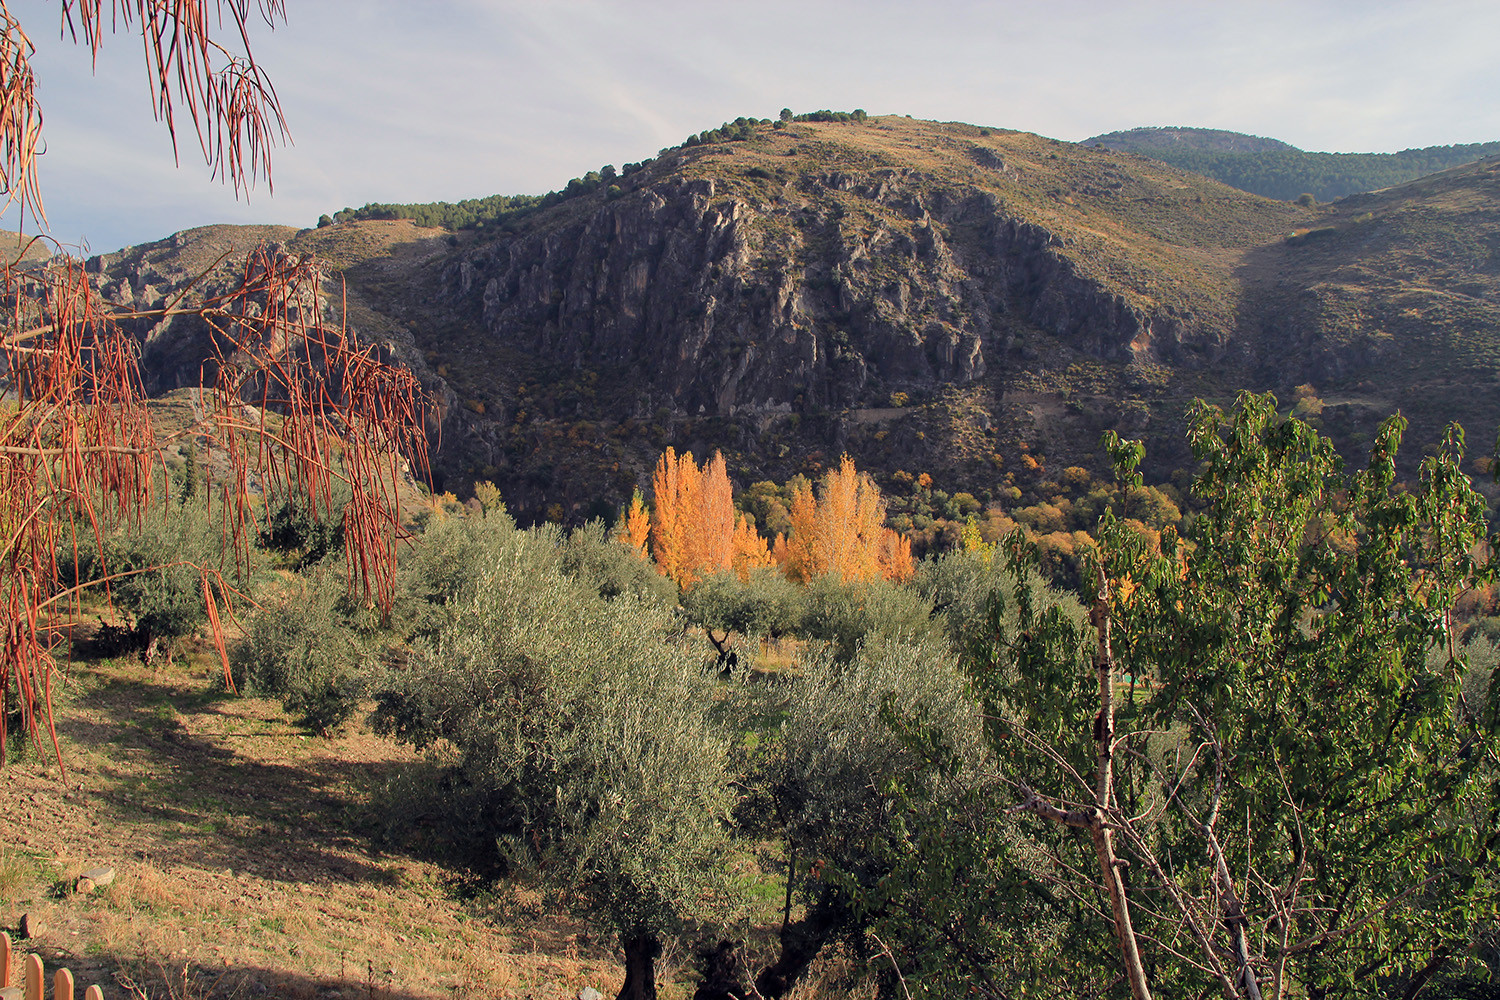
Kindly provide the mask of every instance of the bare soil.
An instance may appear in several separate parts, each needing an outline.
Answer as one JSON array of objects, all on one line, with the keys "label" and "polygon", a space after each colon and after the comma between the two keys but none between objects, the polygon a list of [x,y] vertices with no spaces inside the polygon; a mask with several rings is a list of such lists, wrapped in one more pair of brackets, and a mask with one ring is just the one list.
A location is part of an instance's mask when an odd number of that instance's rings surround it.
[{"label": "bare soil", "polygon": [[[80,985],[99,983],[108,996],[362,998],[573,998],[587,985],[613,996],[620,984],[619,960],[597,929],[542,910],[535,900],[478,885],[441,857],[435,819],[406,807],[434,769],[407,749],[355,728],[328,739],[305,737],[291,726],[277,702],[223,694],[218,665],[200,656],[153,673],[132,658],[73,664],[58,675],[56,717],[66,775],[61,775],[51,749],[10,747],[12,760],[0,774],[0,926],[16,937],[24,913],[33,936],[16,942],[17,950],[72,969]],[[73,891],[78,874],[104,865],[116,868],[114,883],[90,894]],[[686,976],[680,956],[667,956],[665,981]]]}]

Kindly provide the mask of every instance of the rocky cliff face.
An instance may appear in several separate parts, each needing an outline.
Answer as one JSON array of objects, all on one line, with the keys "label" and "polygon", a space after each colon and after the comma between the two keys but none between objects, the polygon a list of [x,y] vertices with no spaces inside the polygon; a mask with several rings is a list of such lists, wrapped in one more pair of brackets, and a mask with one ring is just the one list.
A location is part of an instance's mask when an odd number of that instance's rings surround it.
[{"label": "rocky cliff face", "polygon": [[[1403,189],[1316,208],[1256,198],[1142,158],[1025,135],[894,119],[861,124],[802,124],[758,133],[754,140],[677,150],[602,186],[476,230],[448,233],[394,220],[349,222],[301,232],[275,227],[207,227],[89,262],[100,293],[123,308],[159,307],[204,273],[193,294],[214,295],[243,280],[245,251],[265,241],[298,258],[311,254],[329,277],[324,296],[363,337],[416,370],[434,398],[430,428],[440,480],[461,492],[475,479],[494,479],[514,508],[575,518],[616,509],[644,482],[661,447],[724,452],[742,483],[815,472],[847,449],[865,469],[919,471],[979,497],[1047,496],[1058,468],[1079,464],[1105,471],[1096,446],[1104,428],[1144,437],[1163,478],[1182,454],[1181,414],[1195,395],[1228,402],[1239,389],[1313,387],[1328,403],[1326,426],[1357,446],[1379,417],[1402,408],[1423,441],[1447,418],[1493,427],[1495,361],[1500,355],[1500,266],[1492,250],[1500,224],[1500,167],[1481,165]],[[213,334],[198,321],[135,322],[152,392],[196,383]]]},{"label": "rocky cliff face", "polygon": [[842,172],[805,175],[759,199],[704,179],[671,174],[574,213],[564,222],[460,254],[441,273],[441,293],[449,308],[475,315],[492,342],[556,361],[630,369],[677,413],[715,415],[871,405],[897,391],[970,384],[1007,363],[1017,332],[1040,330],[1104,361],[1210,358],[1229,340],[1229,329],[1186,323],[1163,310],[1143,306],[1079,271],[1059,234],[1007,211],[1001,199],[983,191],[934,188],[929,177],[894,168],[858,176]]},{"label": "rocky cliff face", "polygon": [[[301,257],[288,251],[284,243],[296,235],[296,229],[270,226],[210,226],[181,232],[160,241],[90,258],[85,269],[103,300],[121,310],[120,324],[139,341],[146,392],[155,396],[181,387],[196,387],[215,378],[214,360],[232,347],[224,335],[234,323],[232,315],[218,318],[219,329],[198,315],[158,315],[169,306],[231,300],[249,281],[252,287],[262,278],[265,266],[287,267]],[[307,270],[306,280],[285,289],[280,303],[294,321],[299,313],[319,308],[315,291],[322,283],[316,267]],[[265,304],[262,295],[234,302],[233,311],[250,317]],[[249,258],[257,249],[267,255],[258,261]]]}]

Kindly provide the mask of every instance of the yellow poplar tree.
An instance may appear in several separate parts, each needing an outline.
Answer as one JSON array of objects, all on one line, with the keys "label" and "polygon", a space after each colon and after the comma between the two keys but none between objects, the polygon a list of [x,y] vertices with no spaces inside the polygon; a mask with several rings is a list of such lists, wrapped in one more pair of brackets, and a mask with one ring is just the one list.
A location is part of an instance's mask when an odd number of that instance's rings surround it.
[{"label": "yellow poplar tree", "polygon": [[733,563],[736,522],[732,488],[727,475],[727,468],[721,453],[715,452],[714,456],[704,465],[700,479],[695,514],[690,521],[690,535],[694,559],[688,568],[696,579],[731,567]]},{"label": "yellow poplar tree", "polygon": [[651,525],[650,517],[641,493],[637,490],[633,495],[631,505],[623,522],[623,529],[619,536],[619,540],[630,548],[643,559],[650,558],[647,549]]},{"label": "yellow poplar tree", "polygon": [[[735,566],[736,522],[732,489],[722,455],[717,452],[700,470],[690,452],[678,455],[669,447],[659,461],[653,480],[653,509],[650,538],[659,571],[682,586],[689,586],[703,577]],[[753,535],[754,528],[745,527]]]},{"label": "yellow poplar tree", "polygon": [[659,459],[652,482],[654,508],[652,513],[650,529],[651,549],[660,573],[680,583],[685,550],[683,530],[679,517],[678,499],[680,491],[679,464],[674,450],[670,446]]},{"label": "yellow poplar tree", "polygon": [[753,569],[772,565],[772,554],[768,548],[767,543],[745,515],[741,514],[736,522],[732,545],[732,563],[734,571],[742,582],[748,581],[750,573]]},{"label": "yellow poplar tree", "polygon": [[884,528],[879,560],[881,573],[885,578],[898,582],[905,582],[915,574],[915,561],[912,555],[911,539],[889,528]]},{"label": "yellow poplar tree", "polygon": [[791,524],[789,534],[785,537],[778,535],[775,548],[776,560],[787,577],[797,582],[806,582],[826,572],[826,567],[820,567],[817,562],[818,542],[823,527],[819,517],[819,507],[810,484],[803,483],[794,490],[789,515]]},{"label": "yellow poplar tree", "polygon": [[789,537],[777,539],[775,558],[789,578],[804,582],[832,572],[845,581],[880,578],[905,579],[914,571],[909,542],[885,526],[885,505],[877,486],[867,474],[860,473],[846,454],[837,469],[830,469],[823,477],[816,498],[810,485],[799,486],[794,492],[790,514],[791,530]]}]

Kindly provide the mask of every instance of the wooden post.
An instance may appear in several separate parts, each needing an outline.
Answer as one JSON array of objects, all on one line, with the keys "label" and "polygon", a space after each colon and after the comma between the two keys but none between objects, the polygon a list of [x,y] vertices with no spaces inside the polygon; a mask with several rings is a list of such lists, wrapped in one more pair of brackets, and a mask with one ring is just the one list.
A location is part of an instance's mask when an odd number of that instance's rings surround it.
[{"label": "wooden post", "polygon": [[97,985],[90,985],[85,992],[84,1000],[104,1000],[104,995],[101,987]]},{"label": "wooden post", "polygon": [[74,978],[69,969],[59,967],[54,976],[53,1000],[74,1000]]},{"label": "wooden post", "polygon": [[0,932],[0,990],[9,986],[12,970],[12,944],[9,934],[5,932]]},{"label": "wooden post", "polygon": [[25,1000],[44,1000],[44,967],[40,956],[33,954],[27,956],[25,964]]}]

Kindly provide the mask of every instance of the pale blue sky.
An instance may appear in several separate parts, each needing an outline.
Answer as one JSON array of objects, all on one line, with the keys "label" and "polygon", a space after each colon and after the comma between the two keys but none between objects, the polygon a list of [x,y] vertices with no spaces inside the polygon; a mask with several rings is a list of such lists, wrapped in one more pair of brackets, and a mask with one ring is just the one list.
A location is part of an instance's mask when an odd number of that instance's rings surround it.
[{"label": "pale blue sky", "polygon": [[[274,222],[307,227],[322,213],[371,202],[429,201],[550,190],[593,168],[640,159],[695,132],[741,115],[773,117],[780,107],[853,109],[1021,129],[1069,140],[1136,125],[1199,125],[1274,136],[1307,149],[1369,152],[1500,138],[1500,4],[1485,0],[1243,2],[1239,0],[1113,0],[868,2],[664,0],[287,0],[289,23],[256,39],[256,53],[277,86],[295,143],[274,153],[275,195],[260,187],[245,202],[208,176],[191,135],[182,137],[182,166],[174,167],[166,131],[151,120],[138,40],[115,38],[92,76],[86,51],[58,40],[58,0],[9,0],[39,49],[35,62],[45,117],[44,197],[54,236],[102,252],[210,222]],[[16,227],[13,209],[0,225]]]}]

